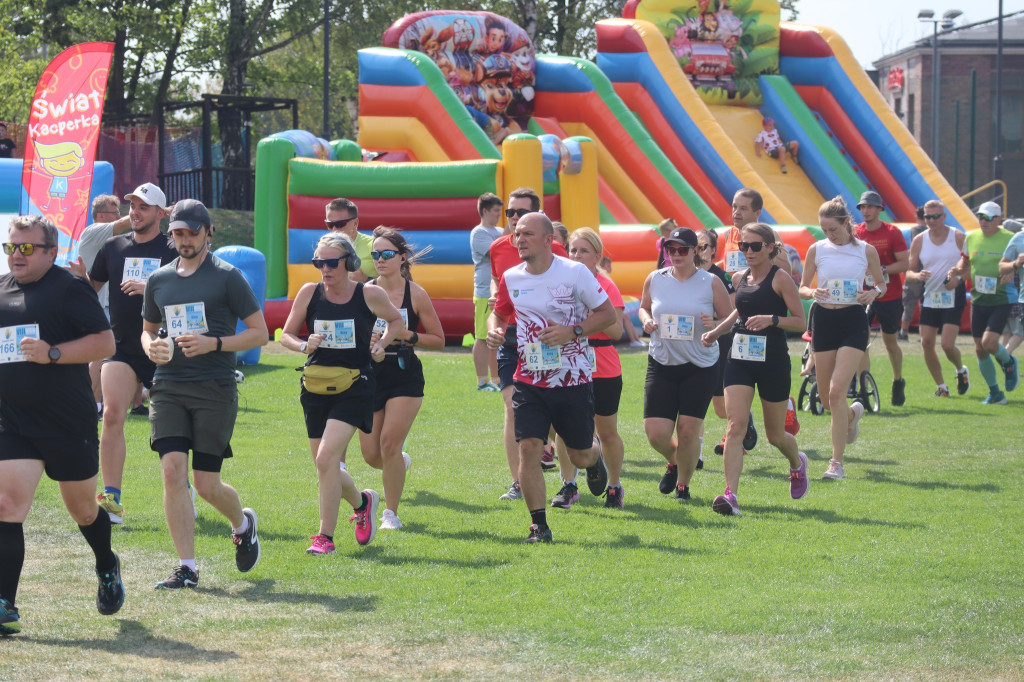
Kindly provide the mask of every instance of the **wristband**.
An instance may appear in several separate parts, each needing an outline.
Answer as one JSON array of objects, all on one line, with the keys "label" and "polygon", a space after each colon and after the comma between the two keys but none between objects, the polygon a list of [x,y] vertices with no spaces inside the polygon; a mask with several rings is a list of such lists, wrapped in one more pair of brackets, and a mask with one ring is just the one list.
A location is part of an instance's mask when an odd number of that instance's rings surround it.
[{"label": "wristband", "polygon": [[779,321],[779,316],[774,314],[773,314],[771,318],[772,320],[772,325],[776,327],[778,327]]},{"label": "wristband", "polygon": [[222,341],[221,337],[216,337],[216,351],[219,352],[222,350]]},{"label": "wristband", "polygon": [[412,330],[411,335],[411,336],[408,342],[411,345],[415,345],[418,343],[419,337],[418,332]]}]

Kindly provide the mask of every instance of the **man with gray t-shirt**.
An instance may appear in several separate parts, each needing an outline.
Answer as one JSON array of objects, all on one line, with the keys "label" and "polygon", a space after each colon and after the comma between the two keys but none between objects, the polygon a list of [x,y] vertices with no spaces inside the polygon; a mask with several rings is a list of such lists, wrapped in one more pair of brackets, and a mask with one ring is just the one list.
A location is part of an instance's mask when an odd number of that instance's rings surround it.
[{"label": "man with gray t-shirt", "polygon": [[[481,223],[472,229],[470,236],[472,258],[474,266],[474,332],[475,340],[472,351],[473,360],[477,378],[477,390],[492,392],[500,390],[498,386],[499,382],[496,352],[488,349],[486,344],[487,328],[487,319],[490,313],[489,307],[491,276],[491,264],[489,250],[492,243],[506,232],[496,226],[500,219],[503,205],[502,200],[493,193],[487,192],[478,197],[478,211]],[[491,375],[488,381],[488,369]]]}]

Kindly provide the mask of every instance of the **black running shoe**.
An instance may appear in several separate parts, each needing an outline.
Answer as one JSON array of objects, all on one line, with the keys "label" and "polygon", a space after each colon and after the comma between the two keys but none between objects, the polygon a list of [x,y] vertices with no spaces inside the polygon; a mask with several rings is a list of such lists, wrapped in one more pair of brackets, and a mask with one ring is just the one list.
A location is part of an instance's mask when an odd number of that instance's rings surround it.
[{"label": "black running shoe", "polygon": [[663,494],[670,494],[675,488],[678,477],[678,470],[676,464],[668,464],[659,484],[659,491]]},{"label": "black running shoe", "polygon": [[758,441],[758,433],[754,424],[752,413],[748,414],[748,426],[742,444],[743,449],[749,451],[755,447]]},{"label": "black running shoe", "polygon": [[614,487],[609,486],[605,493],[605,508],[623,508],[624,489],[621,485]]},{"label": "black running shoe", "polygon": [[697,462],[696,466],[696,470],[700,470],[704,468],[704,462],[702,456],[699,456],[698,462]]},{"label": "black running shoe", "polygon": [[124,603],[125,594],[121,574],[121,567],[119,557],[115,552],[115,566],[110,572],[97,572],[99,583],[96,603],[98,612],[102,615],[112,615],[118,612]]},{"label": "black running shoe", "polygon": [[166,589],[173,590],[177,589],[194,588],[198,586],[198,573],[185,566],[179,565],[168,579],[156,584],[155,589]]},{"label": "black running shoe", "polygon": [[677,485],[675,492],[674,498],[678,500],[690,500],[691,498],[690,492],[688,486]]},{"label": "black running shoe", "polygon": [[901,406],[905,404],[905,378],[892,381],[891,405],[895,406]]},{"label": "black running shoe", "polygon": [[551,506],[556,508],[569,509],[580,497],[577,484],[574,482],[566,482],[555,496],[551,499]]},{"label": "black running shoe", "polygon": [[969,372],[965,365],[962,372],[957,372],[957,392],[959,395],[963,395],[967,393],[970,387]]},{"label": "black running shoe", "polygon": [[137,416],[148,417],[149,415],[149,409],[146,405],[142,404],[136,407],[131,409],[130,414]]},{"label": "black running shoe", "polygon": [[551,531],[549,527],[545,526],[542,528],[535,524],[530,526],[530,532],[525,541],[527,543],[551,543],[553,540]]},{"label": "black running shoe", "polygon": [[257,516],[251,508],[245,508],[242,513],[249,521],[249,528],[240,535],[231,534],[233,541],[236,546],[236,566],[240,572],[247,572],[256,566],[260,560],[261,552],[257,531]]},{"label": "black running shoe", "polygon": [[587,482],[590,492],[595,496],[599,496],[603,494],[607,486],[608,480],[608,471],[603,459],[603,455],[599,455],[597,462],[593,465],[586,468],[586,474]]},{"label": "black running shoe", "polygon": [[20,618],[18,609],[5,599],[0,598],[0,636],[7,636],[17,634],[20,630]]}]

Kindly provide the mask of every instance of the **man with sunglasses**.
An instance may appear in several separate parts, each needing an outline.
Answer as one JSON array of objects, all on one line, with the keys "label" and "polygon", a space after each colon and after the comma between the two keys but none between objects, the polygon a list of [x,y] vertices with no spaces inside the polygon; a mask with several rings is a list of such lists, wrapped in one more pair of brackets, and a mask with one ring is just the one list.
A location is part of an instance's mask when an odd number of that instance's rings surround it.
[{"label": "man with sunglasses", "polygon": [[98,467],[98,444],[95,416],[87,364],[114,352],[113,334],[91,286],[53,263],[57,255],[58,229],[47,217],[23,216],[10,220],[9,242],[3,244],[10,272],[0,277],[0,501],[0,626],[0,636],[14,634],[20,630],[20,616],[15,601],[25,555],[24,524],[43,473],[58,483],[67,510],[94,552],[99,583],[96,605],[102,615],[116,614],[125,599],[118,556],[111,550],[111,523],[94,498]]},{"label": "man with sunglasses", "polygon": [[358,282],[364,282],[378,276],[377,272],[370,254],[374,239],[369,235],[358,232],[359,219],[358,214],[358,208],[354,202],[345,198],[335,198],[326,205],[326,212],[325,225],[329,232],[343,234],[347,237],[354,246],[361,263],[361,268],[348,274],[351,280]]},{"label": "man with sunglasses", "polygon": [[[493,391],[500,390],[497,384],[498,376],[496,354],[488,349],[486,345],[487,319],[490,313],[489,300],[491,296],[490,285],[491,280],[490,271],[491,264],[489,250],[494,241],[502,236],[503,230],[497,225],[501,220],[503,201],[493,193],[488,192],[479,196],[477,204],[480,224],[472,229],[470,236],[471,250],[474,267],[474,333],[475,339],[472,351],[473,360],[477,378],[477,391]],[[490,371],[490,382],[487,378]]]}]

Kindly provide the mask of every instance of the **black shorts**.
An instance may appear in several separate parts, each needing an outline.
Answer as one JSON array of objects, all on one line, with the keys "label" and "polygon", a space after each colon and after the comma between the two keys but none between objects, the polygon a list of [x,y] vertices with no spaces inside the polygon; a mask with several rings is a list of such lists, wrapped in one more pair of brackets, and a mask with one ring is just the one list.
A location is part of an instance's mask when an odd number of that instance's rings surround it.
[{"label": "black shorts", "polygon": [[30,437],[15,433],[6,428],[0,428],[0,460],[41,460],[44,464],[45,473],[52,480],[60,482],[82,481],[95,477],[99,469],[99,441],[94,433],[91,438],[49,437]]},{"label": "black shorts", "polygon": [[375,384],[373,373],[364,371],[348,390],[338,395],[321,395],[308,392],[303,388],[300,394],[300,403],[303,409],[308,439],[317,439],[322,437],[328,420],[332,419],[350,424],[367,434],[372,433]]},{"label": "black shorts", "polygon": [[193,449],[191,439],[178,436],[160,438],[151,444],[151,448],[159,454],[160,458],[171,452],[182,452],[186,454],[192,449],[193,462],[192,466],[193,470],[215,473],[219,473],[223,465],[223,460],[233,456],[230,445],[220,455],[200,452]]},{"label": "black shorts", "polygon": [[499,378],[499,386],[502,390],[513,385],[514,381],[514,375],[518,361],[518,352],[516,346],[502,345],[498,349],[496,354]]},{"label": "black shorts", "polygon": [[126,364],[132,369],[138,379],[147,389],[152,388],[153,378],[156,366],[147,356],[127,353],[118,348],[113,356],[104,360],[104,364],[111,362],[118,362]]},{"label": "black shorts", "polygon": [[718,378],[717,366],[701,367],[688,363],[680,365],[662,365],[648,355],[648,364],[644,392],[644,418],[663,418],[675,422],[678,416],[682,415],[703,420],[706,416]]},{"label": "black shorts", "polygon": [[724,374],[724,386],[740,385],[756,387],[760,398],[767,402],[782,402],[787,400],[791,390],[791,361],[787,351],[786,353],[773,353],[762,362],[729,358],[726,363]]},{"label": "black shorts", "polygon": [[865,309],[859,305],[853,305],[832,309],[815,305],[815,311],[811,321],[812,345],[813,352],[824,352],[835,351],[842,347],[850,347],[866,351],[869,339],[869,329]]},{"label": "black shorts", "polygon": [[397,361],[397,357],[389,356],[382,363],[374,363],[373,370],[375,381],[374,403],[373,408],[374,412],[383,410],[388,400],[398,397],[405,397],[422,398],[424,394],[424,388],[425,384],[421,360],[414,354],[404,357],[405,370],[401,368]]},{"label": "black shorts", "polygon": [[525,438],[535,438],[545,442],[552,427],[569,448],[580,450],[592,448],[594,431],[594,407],[593,386],[589,383],[564,387],[541,388],[517,380],[513,385],[512,405],[514,412],[514,429],[517,442]]},{"label": "black shorts", "polygon": [[1014,305],[1009,303],[992,306],[972,305],[971,322],[972,337],[981,338],[985,332],[993,332],[997,334],[1002,334]]},{"label": "black shorts", "polygon": [[621,375],[615,377],[593,378],[594,410],[596,415],[605,417],[617,414],[619,406],[623,383]]},{"label": "black shorts", "polygon": [[903,303],[902,299],[894,299],[887,301],[876,301],[869,305],[866,312],[868,325],[871,326],[873,320],[877,319],[883,333],[888,334],[895,334],[899,331],[903,312]]},{"label": "black shorts", "polygon": [[726,360],[731,351],[733,336],[733,332],[729,332],[718,338],[719,352],[719,358],[715,366],[718,372],[718,377],[715,383],[713,397],[720,397],[724,396],[724,376]]},{"label": "black shorts", "polygon": [[966,290],[962,283],[955,288],[954,306],[950,308],[933,308],[922,305],[919,317],[919,326],[927,326],[939,329],[947,324],[959,327],[961,323],[966,303]]}]

